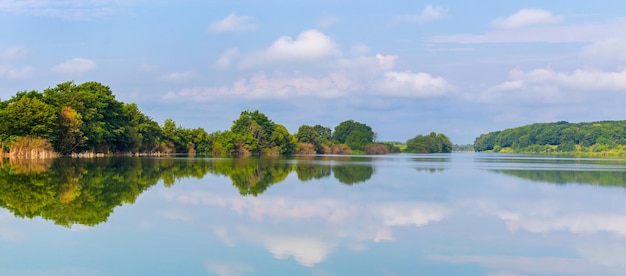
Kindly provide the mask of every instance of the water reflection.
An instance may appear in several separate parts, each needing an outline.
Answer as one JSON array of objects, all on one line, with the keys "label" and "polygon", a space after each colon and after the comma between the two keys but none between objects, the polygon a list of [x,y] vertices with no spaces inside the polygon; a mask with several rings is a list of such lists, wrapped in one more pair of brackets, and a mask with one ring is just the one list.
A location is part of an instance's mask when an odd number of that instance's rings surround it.
[{"label": "water reflection", "polygon": [[78,224],[92,226],[106,221],[115,207],[127,203],[133,203],[140,194],[162,179],[166,185],[170,185],[182,177],[201,177],[209,170],[192,166],[185,162],[175,162],[169,159],[109,158],[92,159],[88,160],[61,158],[52,161],[48,160],[42,163],[38,160],[34,162],[6,162],[0,165],[0,206],[11,211],[15,216],[27,218],[40,217],[51,220],[60,225],[67,226]]},{"label": "water reflection", "polygon": [[228,176],[241,195],[259,196],[274,184],[284,181],[290,173],[295,172],[300,180],[305,181],[333,176],[341,184],[352,185],[368,181],[375,172],[369,157],[340,157],[336,158],[322,157],[301,157],[296,159],[276,158],[199,159],[189,158],[117,158],[73,159],[67,158],[39,160],[3,160],[8,162],[0,163],[0,206],[9,210],[17,216],[27,218],[40,217],[51,220],[60,225],[69,226],[73,224],[96,225],[107,220],[115,207],[127,203],[133,203],[139,195],[161,180],[167,187],[172,186],[178,179],[192,177],[200,179],[207,174]]},{"label": "water reflection", "polygon": [[[199,275],[204,274],[308,275],[312,274],[361,275],[621,275],[626,267],[621,261],[626,255],[626,207],[622,204],[626,189],[585,185],[545,185],[531,182],[531,178],[508,174],[511,170],[539,175],[538,181],[558,183],[542,174],[549,172],[589,174],[588,178],[577,176],[583,184],[601,176],[594,173],[622,172],[626,166],[610,171],[618,163],[568,160],[530,162],[528,156],[522,156],[517,170],[509,166],[516,163],[514,155],[499,163],[487,155],[453,154],[449,158],[412,155],[377,157],[333,157],[299,156],[294,158],[244,159],[132,159],[65,160],[22,168],[7,161],[0,166],[0,202],[7,210],[0,209],[0,242],[9,254],[0,259],[0,274],[51,274],[61,267],[77,267],[78,274],[118,275],[167,274]],[[70,231],[44,221],[15,219],[10,213],[43,217],[63,225],[108,220],[107,224]],[[45,256],[48,265],[31,252],[58,247],[59,243],[67,246],[55,254]],[[29,270],[33,258],[42,263],[40,272]],[[120,265],[113,266],[90,260],[111,260]],[[119,209],[112,215],[113,207],[136,202]],[[587,162],[587,168],[574,168],[581,162]]]},{"label": "water reflection", "polygon": [[610,186],[626,187],[626,160],[620,159],[571,158],[552,157],[548,156],[518,155],[504,155],[502,156],[490,155],[480,157],[475,160],[480,168],[493,172],[530,180],[536,182],[544,182],[556,184],[567,184],[571,183]]}]

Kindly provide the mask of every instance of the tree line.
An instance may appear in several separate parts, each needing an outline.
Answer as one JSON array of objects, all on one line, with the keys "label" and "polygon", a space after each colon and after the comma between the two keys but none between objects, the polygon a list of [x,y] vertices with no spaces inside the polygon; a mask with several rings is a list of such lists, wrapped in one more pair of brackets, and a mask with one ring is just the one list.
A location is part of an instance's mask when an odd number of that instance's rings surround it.
[{"label": "tree line", "polygon": [[490,151],[499,152],[504,151],[538,153],[553,152],[584,153],[619,154],[623,155],[626,150],[626,121],[610,121],[571,123],[563,121],[551,123],[539,123],[482,134],[474,142],[474,151]]},{"label": "tree line", "polygon": [[[394,143],[375,142],[376,134],[369,125],[352,120],[343,121],[333,129],[320,125],[302,125],[295,134],[290,134],[286,127],[273,121],[259,111],[243,111],[228,130],[209,133],[202,128],[183,128],[170,118],[161,125],[140,111],[135,103],[124,103],[117,100],[109,87],[97,82],[87,82],[78,85],[70,81],[42,91],[21,91],[8,100],[0,101],[0,154],[8,152],[12,156],[23,156],[53,153],[63,155],[87,153],[119,154],[123,153],[164,154],[178,153],[195,155],[232,156],[297,154],[349,154],[353,153],[382,154],[400,152],[400,148]],[[451,152],[451,143],[444,134],[432,134],[425,136],[420,135],[407,141],[406,152]]]}]

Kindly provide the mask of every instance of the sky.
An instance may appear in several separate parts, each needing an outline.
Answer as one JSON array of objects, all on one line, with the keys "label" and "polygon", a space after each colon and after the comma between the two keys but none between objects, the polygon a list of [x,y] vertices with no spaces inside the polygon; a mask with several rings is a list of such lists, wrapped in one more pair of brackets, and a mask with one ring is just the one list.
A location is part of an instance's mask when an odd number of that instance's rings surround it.
[{"label": "sky", "polygon": [[259,110],[294,134],[302,124],[334,127],[346,119],[368,124],[376,132],[378,141],[403,141],[432,131],[446,134],[454,144],[470,144],[480,134],[533,123],[558,121],[583,122],[626,119],[626,8],[626,2],[602,0],[592,1],[467,1],[453,0],[430,2],[419,1],[325,0],[282,1],[118,0],[0,0],[0,99],[6,100],[19,91],[42,90],[67,81],[82,82],[96,81],[110,87],[119,101],[136,103],[143,112],[161,124],[169,117],[184,128],[202,127],[208,132],[227,130],[243,110]]}]

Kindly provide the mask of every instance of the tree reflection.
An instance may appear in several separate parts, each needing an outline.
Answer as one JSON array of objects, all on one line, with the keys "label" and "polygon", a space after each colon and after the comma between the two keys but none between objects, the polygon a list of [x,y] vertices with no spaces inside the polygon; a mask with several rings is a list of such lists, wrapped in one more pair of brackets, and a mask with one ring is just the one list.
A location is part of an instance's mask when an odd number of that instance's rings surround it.
[{"label": "tree reflection", "polygon": [[140,194],[163,178],[165,184],[172,183],[176,178],[204,175],[208,172],[208,162],[193,162],[195,166],[191,166],[184,162],[175,162],[171,159],[111,158],[85,159],[60,158],[53,161],[46,171],[29,169],[34,166],[26,162],[20,163],[14,163],[6,162],[0,165],[0,206],[6,208],[19,217],[29,218],[40,217],[51,220],[60,225],[67,226],[78,224],[93,226],[107,220],[114,208],[125,203],[133,203]]},{"label": "tree reflection", "polygon": [[351,185],[366,181],[370,179],[374,172],[373,166],[368,165],[342,165],[338,166],[334,166],[332,169],[334,177],[340,182],[347,185]]},{"label": "tree reflection", "polygon": [[602,170],[590,171],[566,170],[492,170],[492,171],[533,181],[540,182],[545,182],[557,184],[566,184],[571,183],[588,184],[606,186],[613,186],[626,187],[626,171],[606,171]]},{"label": "tree reflection", "polygon": [[294,170],[294,165],[284,162],[284,159],[278,158],[231,158],[229,159],[217,160],[211,163],[211,173],[228,176],[232,181],[234,186],[238,188],[241,195],[251,195],[256,196],[261,194],[271,185],[284,181],[290,172]]},{"label": "tree reflection", "polygon": [[298,179],[303,182],[310,181],[316,179],[320,179],[330,177],[331,173],[331,166],[326,164],[320,164],[304,163],[302,164],[297,164],[296,171]]},{"label": "tree reflection", "polygon": [[3,160],[0,164],[0,207],[7,209],[18,217],[28,218],[41,217],[67,227],[76,224],[93,226],[106,221],[116,206],[134,203],[140,194],[160,181],[167,187],[174,185],[179,179],[192,177],[202,179],[207,173],[228,176],[241,195],[259,196],[271,186],[284,181],[291,172],[295,171],[300,181],[328,178],[332,174],[340,183],[351,185],[369,180],[375,171],[369,162],[361,160],[357,162],[342,159],[338,164],[332,164],[337,160],[299,160],[280,158],[235,158],[221,159],[116,157],[88,159],[65,158],[49,159],[44,162],[37,160],[33,162]]}]

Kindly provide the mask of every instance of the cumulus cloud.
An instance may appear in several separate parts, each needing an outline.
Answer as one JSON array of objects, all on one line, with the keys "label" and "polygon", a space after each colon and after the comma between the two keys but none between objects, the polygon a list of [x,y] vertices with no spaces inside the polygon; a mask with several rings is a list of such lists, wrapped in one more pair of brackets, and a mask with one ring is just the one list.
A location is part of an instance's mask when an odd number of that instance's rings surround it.
[{"label": "cumulus cloud", "polygon": [[0,59],[17,59],[22,58],[28,55],[29,51],[28,48],[21,46],[14,46],[16,47],[11,47],[6,49],[1,52],[0,53]]},{"label": "cumulus cloud", "polygon": [[282,36],[275,41],[266,49],[249,57],[250,61],[259,63],[282,62],[299,62],[303,61],[308,62],[316,61],[339,55],[340,51],[338,47],[330,37],[315,29],[311,29],[300,33],[295,39],[289,36]]},{"label": "cumulus cloud", "polygon": [[427,73],[397,72],[386,72],[383,79],[379,84],[377,89],[388,95],[404,97],[416,97],[418,98],[444,96],[451,88],[450,84],[442,77],[434,77]]},{"label": "cumulus cloud", "polygon": [[427,5],[419,14],[413,15],[401,15],[394,18],[393,23],[424,23],[439,20],[443,18],[447,15],[447,9],[437,6]]},{"label": "cumulus cloud", "polygon": [[255,21],[253,17],[245,16],[239,16],[234,13],[231,13],[226,17],[220,20],[212,22],[208,29],[212,33],[217,33],[236,32],[256,30],[258,28],[258,24],[253,21]]},{"label": "cumulus cloud", "polygon": [[539,9],[522,9],[516,13],[507,17],[503,18],[498,18],[492,22],[493,27],[509,29],[517,28],[521,28],[529,26],[538,25],[554,24],[559,23],[563,21],[563,16],[559,16],[553,15],[550,11]]},{"label": "cumulus cloud", "polygon": [[96,63],[90,59],[82,58],[72,58],[72,59],[57,65],[52,68],[52,72],[53,71],[60,74],[69,75],[79,75],[89,71],[93,71],[96,67]]}]

